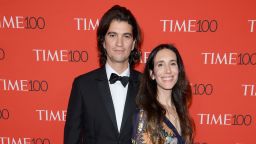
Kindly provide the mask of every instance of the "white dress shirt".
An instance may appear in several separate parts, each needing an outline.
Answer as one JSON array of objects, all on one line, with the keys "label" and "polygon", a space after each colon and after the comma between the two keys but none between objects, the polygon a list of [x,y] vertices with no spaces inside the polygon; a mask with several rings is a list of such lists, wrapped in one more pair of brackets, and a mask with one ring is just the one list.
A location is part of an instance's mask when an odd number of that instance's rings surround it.
[{"label": "white dress shirt", "polygon": [[[120,81],[116,81],[114,84],[110,84],[110,82],[108,81],[112,98],[113,103],[115,111],[116,120],[117,122],[118,129],[119,133],[120,131],[122,120],[124,109],[126,98],[128,87],[129,83],[128,83],[125,88]],[[120,76],[129,76],[130,74],[130,70],[128,65],[128,67],[123,73],[119,75],[115,70],[111,68],[111,67],[107,62],[105,66],[106,67],[106,71],[108,80],[109,80],[112,73],[114,73]]]}]

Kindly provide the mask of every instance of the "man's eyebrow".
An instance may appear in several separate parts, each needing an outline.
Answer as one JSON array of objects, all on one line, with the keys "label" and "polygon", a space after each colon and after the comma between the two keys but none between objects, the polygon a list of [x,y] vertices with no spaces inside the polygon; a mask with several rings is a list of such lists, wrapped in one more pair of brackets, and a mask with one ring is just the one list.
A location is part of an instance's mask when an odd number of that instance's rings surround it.
[{"label": "man's eyebrow", "polygon": [[[129,32],[125,32],[127,33],[123,33],[122,35],[131,35],[132,37],[133,34]],[[107,34],[117,34],[117,32],[115,32],[109,31],[111,32],[107,32]]]},{"label": "man's eyebrow", "polygon": [[115,32],[113,32],[109,31],[111,32],[107,32],[107,34],[118,34]]},{"label": "man's eyebrow", "polygon": [[128,32],[126,33],[124,33],[124,35],[129,34],[127,35],[132,35],[132,33]]}]

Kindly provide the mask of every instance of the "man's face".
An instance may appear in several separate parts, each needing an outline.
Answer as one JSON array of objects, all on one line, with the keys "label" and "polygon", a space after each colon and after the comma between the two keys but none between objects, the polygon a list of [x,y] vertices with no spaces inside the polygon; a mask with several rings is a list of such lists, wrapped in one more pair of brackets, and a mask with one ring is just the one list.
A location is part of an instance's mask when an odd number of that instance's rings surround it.
[{"label": "man's face", "polygon": [[105,36],[105,40],[103,43],[103,45],[107,53],[107,62],[110,64],[114,64],[118,63],[123,64],[128,64],[129,58],[129,56],[134,47],[135,42],[133,38],[132,27],[128,22],[124,21],[113,20],[110,25],[108,30]]}]

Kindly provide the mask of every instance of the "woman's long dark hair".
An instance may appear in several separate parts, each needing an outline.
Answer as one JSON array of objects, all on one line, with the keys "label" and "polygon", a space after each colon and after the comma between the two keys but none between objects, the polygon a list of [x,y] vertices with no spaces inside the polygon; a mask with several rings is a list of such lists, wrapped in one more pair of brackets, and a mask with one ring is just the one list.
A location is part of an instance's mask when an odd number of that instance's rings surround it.
[{"label": "woman's long dark hair", "polygon": [[147,131],[150,135],[151,139],[154,144],[159,144],[163,142],[163,140],[159,132],[160,124],[165,116],[166,112],[165,108],[161,105],[157,99],[157,85],[156,81],[151,78],[150,74],[150,70],[153,71],[154,67],[154,60],[156,55],[159,51],[163,49],[167,49],[172,51],[176,54],[178,67],[179,71],[178,77],[178,81],[172,89],[172,100],[176,108],[180,122],[181,130],[181,134],[187,144],[193,144],[194,134],[195,128],[193,119],[191,118],[188,110],[191,104],[192,100],[191,88],[188,80],[186,76],[183,61],[177,49],[173,45],[169,44],[161,44],[153,49],[148,58],[147,62],[145,66],[144,73],[140,87],[138,95],[136,98],[136,102],[138,106],[146,112],[146,116],[148,121],[147,126]]}]

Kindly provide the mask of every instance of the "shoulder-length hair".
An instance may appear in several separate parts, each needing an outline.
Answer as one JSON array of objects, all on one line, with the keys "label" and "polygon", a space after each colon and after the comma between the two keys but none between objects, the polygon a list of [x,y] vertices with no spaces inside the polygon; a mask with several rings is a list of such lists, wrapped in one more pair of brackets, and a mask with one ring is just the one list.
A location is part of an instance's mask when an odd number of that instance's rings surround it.
[{"label": "shoulder-length hair", "polygon": [[141,54],[140,50],[141,40],[142,42],[141,35],[141,31],[139,26],[135,18],[131,12],[127,8],[119,6],[120,5],[115,5],[106,12],[102,17],[99,24],[97,31],[97,45],[99,53],[99,57],[100,61],[99,61],[101,66],[105,65],[107,58],[106,51],[103,46],[103,42],[105,41],[105,36],[107,32],[112,21],[115,20],[128,22],[132,27],[133,38],[135,41],[135,43],[134,48],[129,57],[129,62],[131,67],[134,67],[135,64],[139,63]]}]

